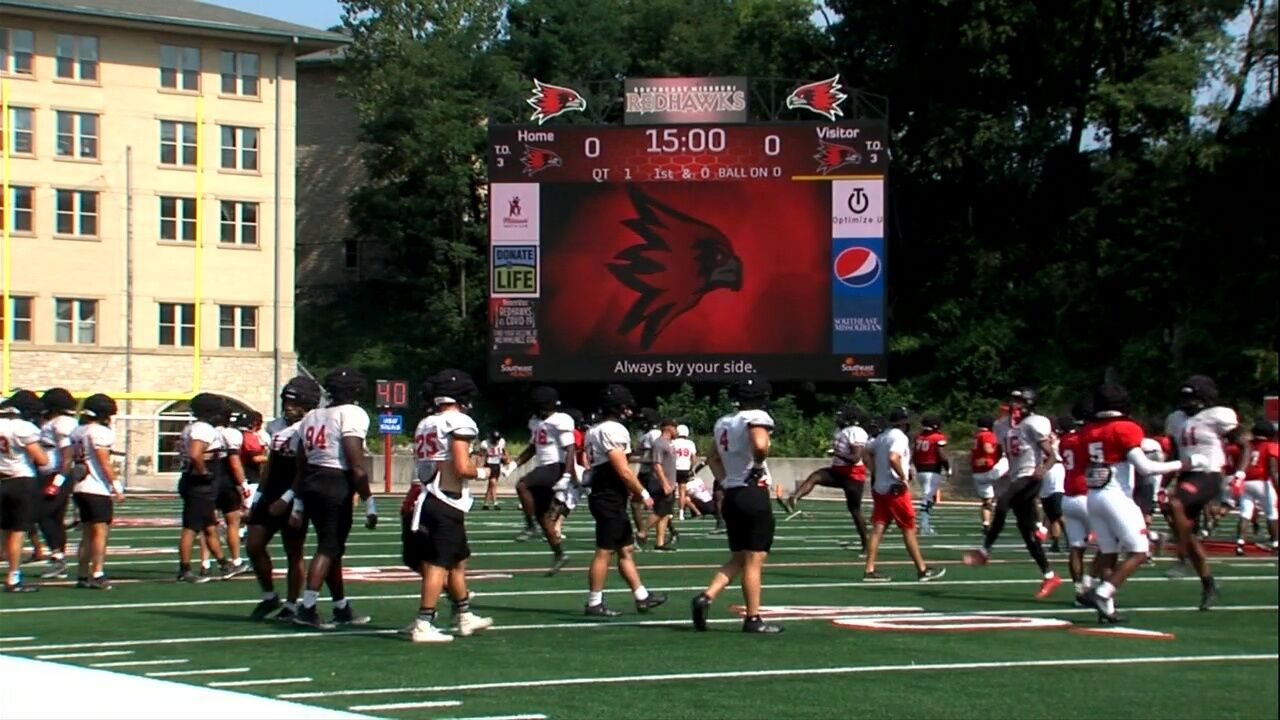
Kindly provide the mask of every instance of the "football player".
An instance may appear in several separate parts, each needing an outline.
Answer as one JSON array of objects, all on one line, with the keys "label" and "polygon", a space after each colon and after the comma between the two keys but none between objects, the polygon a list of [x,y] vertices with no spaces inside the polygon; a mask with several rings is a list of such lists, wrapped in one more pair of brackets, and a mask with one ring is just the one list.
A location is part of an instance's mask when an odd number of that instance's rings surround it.
[{"label": "football player", "polygon": [[713,452],[708,456],[709,465],[716,476],[723,479],[725,494],[723,510],[731,556],[718,570],[705,590],[691,601],[693,626],[700,632],[707,631],[707,616],[713,600],[740,575],[745,607],[743,632],[769,634],[782,633],[782,626],[765,622],[760,615],[763,567],[774,538],[775,522],[770,501],[769,486],[771,482],[767,464],[774,421],[765,409],[771,392],[770,384],[762,378],[748,378],[733,384],[730,395],[737,402],[738,410],[717,420],[713,432]]},{"label": "football player", "polygon": [[1087,547],[1090,530],[1088,507],[1088,488],[1085,475],[1087,464],[1087,453],[1081,439],[1080,429],[1082,422],[1093,415],[1090,402],[1078,402],[1073,408],[1071,415],[1059,417],[1057,424],[1060,432],[1059,441],[1059,452],[1064,470],[1064,494],[1062,500],[1063,530],[1067,540],[1069,572],[1073,582],[1077,602],[1083,605],[1083,595],[1089,588],[1084,571],[1084,555]]},{"label": "football player", "polygon": [[250,567],[241,556],[240,547],[241,543],[240,534],[241,517],[246,502],[250,497],[242,455],[244,444],[244,433],[233,424],[233,415],[229,412],[220,416],[215,426],[221,437],[221,446],[215,466],[215,508],[222,514],[225,521],[230,564],[223,572],[223,580],[248,572]]},{"label": "football player", "polygon": [[72,433],[70,451],[74,460],[68,480],[74,484],[72,497],[78,512],[82,535],[78,555],[77,587],[101,590],[111,589],[104,570],[104,565],[109,527],[113,520],[113,502],[124,502],[124,487],[116,477],[111,463],[110,452],[117,438],[109,423],[118,410],[115,401],[107,395],[95,394],[85,399],[80,424]]},{"label": "football player", "polygon": [[[1141,426],[1129,418],[1130,404],[1128,392],[1121,385],[1105,384],[1096,388],[1093,399],[1094,420],[1085,424],[1080,433],[1080,443],[1086,450],[1089,461],[1086,477],[1090,523],[1098,544],[1098,557],[1095,561],[1094,577],[1103,577],[1110,568],[1110,575],[1098,585],[1087,590],[1081,600],[1097,609],[1102,619],[1116,623],[1114,595],[1127,578],[1145,561],[1150,546],[1142,513],[1132,497],[1137,480],[1136,475],[1150,475],[1178,471],[1185,466],[1179,462],[1152,462],[1141,448],[1145,433]],[[1128,554],[1124,561],[1116,564],[1121,549]]]},{"label": "football player", "polygon": [[1062,582],[1050,567],[1037,530],[1036,500],[1045,477],[1056,461],[1052,440],[1052,427],[1048,418],[1034,412],[1036,394],[1032,388],[1024,387],[1011,392],[1009,416],[996,423],[994,431],[1002,446],[1002,452],[1008,459],[1011,482],[997,502],[991,524],[986,533],[982,547],[964,555],[966,565],[985,565],[1002,530],[1010,509],[1014,512],[1018,529],[1030,554],[1042,576],[1042,582],[1035,596],[1039,599],[1047,598]]},{"label": "football player", "polygon": [[919,511],[920,526],[919,534],[932,535],[936,533],[931,525],[931,511],[934,505],[944,477],[951,474],[950,464],[945,454],[948,438],[941,431],[941,419],[932,415],[926,415],[921,418],[921,429],[915,439],[912,456],[912,461],[916,468],[921,488]]},{"label": "football player", "polygon": [[1041,485],[1039,493],[1040,504],[1047,524],[1047,529],[1037,531],[1047,535],[1051,538],[1050,552],[1056,553],[1060,552],[1060,538],[1063,533],[1062,526],[1062,503],[1064,492],[1065,471],[1061,461],[1059,448],[1061,428],[1051,423],[1052,431],[1050,438],[1052,449],[1052,455],[1055,461],[1046,474]]},{"label": "football player", "polygon": [[1179,475],[1174,492],[1168,498],[1173,520],[1171,528],[1176,537],[1180,556],[1188,559],[1202,582],[1201,610],[1209,610],[1218,600],[1219,590],[1194,527],[1195,521],[1207,505],[1219,497],[1223,480],[1222,469],[1226,462],[1224,447],[1226,440],[1239,436],[1239,420],[1234,410],[1218,405],[1218,390],[1213,379],[1203,375],[1192,375],[1180,385],[1178,409],[1169,415],[1166,422],[1166,432],[1172,437],[1184,466],[1188,468]]},{"label": "football player", "polygon": [[685,424],[679,424],[676,429],[676,437],[672,442],[672,448],[676,458],[676,480],[678,493],[677,504],[679,509],[678,516],[679,520],[684,521],[686,508],[690,503],[687,485],[692,476],[692,470],[698,459],[696,444],[690,438],[690,428]]},{"label": "football player", "polygon": [[501,507],[497,500],[498,482],[502,475],[502,467],[510,461],[505,440],[499,430],[493,430],[488,438],[480,443],[480,451],[485,456],[486,479],[486,489],[482,506],[482,510],[497,510]]},{"label": "football player", "polygon": [[423,540],[416,545],[422,579],[419,611],[409,631],[410,639],[417,644],[451,642],[455,636],[441,632],[436,626],[436,605],[442,591],[447,587],[452,603],[455,634],[466,637],[492,626],[493,620],[470,612],[470,595],[465,580],[466,561],[471,554],[466,535],[465,519],[474,502],[468,482],[478,475],[471,457],[471,443],[478,437],[478,427],[465,411],[477,391],[472,378],[461,370],[445,369],[428,379],[424,396],[430,395],[435,412],[418,425],[435,472],[419,492],[412,511],[409,532],[425,534]]},{"label": "football player", "polygon": [[867,530],[861,507],[867,472],[863,456],[869,438],[867,432],[861,426],[862,411],[854,406],[837,411],[836,420],[837,429],[833,436],[831,465],[811,473],[795,490],[785,504],[792,518],[798,511],[798,501],[808,495],[817,486],[839,488],[844,494],[847,508],[859,537],[861,552],[866,552]]},{"label": "football player", "polygon": [[184,427],[179,440],[179,447],[182,465],[178,488],[182,503],[182,528],[179,544],[180,564],[177,578],[179,582],[206,583],[212,576],[197,575],[191,571],[191,547],[198,537],[227,574],[232,569],[222,555],[220,541],[218,537],[215,500],[216,490],[213,474],[217,469],[214,465],[224,448],[222,435],[215,427],[230,413],[226,398],[210,393],[199,393],[190,400],[189,407],[194,419]]},{"label": "football player", "polygon": [[984,535],[988,532],[995,503],[995,484],[1007,471],[1007,461],[1001,457],[999,440],[993,430],[995,420],[988,415],[976,419],[978,429],[970,456],[970,462],[975,491],[981,501],[981,527]]},{"label": "football player", "polygon": [[[366,624],[370,618],[355,613],[345,595],[342,561],[352,523],[354,493],[366,503],[366,528],[375,529],[377,522],[377,512],[364,465],[365,443],[369,428],[369,415],[357,403],[364,393],[366,385],[363,375],[355,368],[341,367],[329,372],[322,384],[332,401],[329,406],[309,411],[300,423],[295,444],[299,458],[293,487],[292,510],[289,522],[299,529],[305,516],[315,529],[316,543],[308,571],[302,603],[292,620],[295,624],[320,629],[330,629],[335,624]],[[318,615],[317,604],[320,588],[327,583],[331,591],[334,609],[332,623],[323,622]],[[285,503],[283,497],[277,502],[276,511]]]},{"label": "football player", "polygon": [[50,551],[49,565],[42,575],[43,579],[66,577],[67,569],[65,557],[67,537],[65,522],[66,509],[71,496],[72,486],[66,481],[71,468],[70,435],[77,428],[76,408],[77,404],[70,392],[63,388],[57,387],[46,390],[40,398],[45,408],[44,421],[41,427],[41,442],[55,471],[45,479],[37,509],[38,525]]},{"label": "football player", "polygon": [[23,593],[37,591],[37,587],[25,584],[20,567],[25,534],[32,525],[34,518],[34,501],[37,496],[36,479],[41,473],[51,473],[53,468],[45,451],[40,442],[40,431],[36,424],[44,413],[44,407],[38,396],[27,390],[18,390],[0,405],[0,507],[0,530],[3,534],[8,570],[5,586],[5,592]]},{"label": "football player", "polygon": [[[650,530],[656,529],[654,551],[672,551],[676,549],[667,544],[666,537],[674,510],[677,493],[676,476],[676,458],[671,445],[676,433],[676,422],[672,419],[662,419],[659,424],[659,435],[653,440],[650,450],[655,483],[649,488],[653,499],[653,509],[640,535],[646,537]],[[678,538],[673,531],[672,543]]]},{"label": "football player", "polygon": [[[291,622],[296,612],[305,572],[303,549],[306,527],[290,527],[284,513],[272,514],[269,508],[282,497],[288,496],[287,504],[293,500],[292,486],[297,472],[296,442],[301,420],[307,412],[319,406],[322,393],[320,386],[313,378],[298,376],[286,382],[281,392],[282,415],[266,426],[270,439],[266,469],[248,517],[247,553],[262,592],[262,600],[251,613],[251,620],[260,621],[279,609],[276,619],[283,622]],[[274,588],[272,559],[267,546],[276,533],[280,533],[286,557],[287,575],[287,599],[283,604]]]},{"label": "football player", "polygon": [[869,539],[863,581],[868,582],[888,582],[892,578],[875,570],[880,543],[890,522],[895,523],[902,533],[905,547],[916,568],[918,582],[928,582],[945,575],[945,568],[932,568],[926,565],[919,547],[915,521],[915,509],[911,499],[908,466],[908,459],[911,454],[911,443],[906,433],[909,426],[909,413],[903,408],[897,408],[888,415],[888,428],[871,443],[870,450],[874,464],[872,495],[873,502],[872,529]]},{"label": "football player", "polygon": [[521,454],[517,461],[520,466],[534,458],[536,466],[518,481],[516,487],[525,516],[526,529],[516,540],[530,540],[537,531],[534,522],[535,518],[553,552],[553,562],[549,574],[557,574],[568,562],[555,526],[555,517],[550,513],[555,493],[576,482],[574,421],[569,415],[558,410],[560,404],[558,394],[554,388],[542,386],[533,389],[530,396],[536,411],[529,423],[531,440],[529,445]]},{"label": "football player", "polygon": [[[659,423],[661,418],[654,408],[642,408],[639,413],[643,429],[637,445],[637,450],[630,460],[638,465],[638,478],[647,491],[653,494],[661,489],[656,487],[656,476],[654,472],[652,452],[654,443],[660,434]],[[634,495],[631,499],[631,510],[636,530],[637,549],[643,549],[648,541],[645,531],[648,506]]]},{"label": "football player", "polygon": [[631,442],[630,432],[621,422],[630,415],[635,405],[634,397],[625,386],[611,384],[604,389],[601,399],[600,422],[587,431],[586,440],[591,492],[587,503],[595,523],[595,552],[588,571],[589,594],[584,611],[590,617],[615,617],[621,614],[604,603],[603,592],[610,561],[615,555],[618,571],[632,591],[638,613],[644,613],[665,603],[668,597],[661,593],[650,593],[642,582],[634,560],[634,536],[627,510],[629,496],[637,496],[646,508],[652,508],[652,497],[630,468]]},{"label": "football player", "polygon": [[1255,510],[1267,519],[1270,538],[1270,550],[1275,553],[1278,548],[1277,535],[1280,512],[1277,507],[1276,486],[1278,474],[1277,465],[1280,460],[1280,447],[1276,443],[1276,427],[1265,419],[1259,419],[1252,427],[1251,449],[1240,500],[1240,515],[1236,533],[1236,555],[1243,555],[1245,546],[1244,536],[1245,525],[1254,515]]}]

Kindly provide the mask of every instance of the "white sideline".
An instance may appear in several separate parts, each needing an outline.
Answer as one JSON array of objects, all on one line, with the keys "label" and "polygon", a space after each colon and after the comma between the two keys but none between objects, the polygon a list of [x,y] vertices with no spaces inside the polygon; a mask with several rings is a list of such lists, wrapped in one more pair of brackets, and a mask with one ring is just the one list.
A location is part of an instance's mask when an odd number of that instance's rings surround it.
[{"label": "white sideline", "polygon": [[247,687],[265,685],[297,684],[313,682],[311,677],[293,677],[291,678],[274,678],[247,680],[231,681],[215,681],[206,684],[210,687],[219,687],[223,688],[238,687]]},{"label": "white sideline", "polygon": [[142,660],[109,662],[99,663],[91,663],[89,667],[98,668],[139,667],[186,664],[189,663],[190,659],[180,658],[172,659]]},{"label": "white sideline", "polygon": [[1259,654],[1105,658],[1089,658],[1050,660],[994,661],[959,663],[919,663],[892,665],[827,667],[658,674],[592,677],[531,679],[522,681],[466,684],[461,685],[367,689],[363,690],[337,690],[324,693],[297,693],[277,696],[292,699],[315,697],[451,692],[521,688],[544,688],[558,686],[592,685],[763,677],[775,678],[787,676],[838,675],[872,673],[1041,667],[1058,668],[1069,666],[1152,664],[1169,664],[1211,662],[1273,661],[1280,659],[1280,654]]},{"label": "white sideline", "polygon": [[49,694],[39,688],[73,689],[78,697],[92,698],[92,717],[103,720],[167,720],[175,717],[176,708],[183,720],[225,720],[229,718],[272,718],[276,720],[318,720],[368,718],[355,713],[310,706],[269,698],[63,664],[0,655],[0,673],[6,688],[32,688],[30,692],[4,692],[4,716],[42,720],[67,717],[67,705],[49,701]]},{"label": "white sideline", "polygon": [[67,653],[43,655],[37,655],[35,659],[42,660],[65,659],[91,658],[132,655],[135,651],[104,651],[100,652]]},{"label": "white sideline", "polygon": [[357,712],[387,710],[396,710],[426,708],[433,708],[456,707],[462,705],[462,701],[452,700],[436,701],[406,702],[381,704],[351,706],[349,709]]},{"label": "white sideline", "polygon": [[235,674],[249,672],[251,668],[245,667],[240,667],[236,668],[215,668],[192,670],[174,671],[154,672],[146,673],[146,676],[155,678],[162,677],[183,677],[201,675],[212,675]]},{"label": "white sideline", "polygon": [[452,717],[439,718],[438,720],[547,720],[547,716],[544,714],[533,713],[531,714],[500,715],[488,716]]}]

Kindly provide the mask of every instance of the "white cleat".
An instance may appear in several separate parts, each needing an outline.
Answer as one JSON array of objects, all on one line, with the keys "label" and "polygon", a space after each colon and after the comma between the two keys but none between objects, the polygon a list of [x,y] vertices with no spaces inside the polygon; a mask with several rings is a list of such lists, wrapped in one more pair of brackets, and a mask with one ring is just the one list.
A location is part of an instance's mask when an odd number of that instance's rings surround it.
[{"label": "white cleat", "polygon": [[454,626],[457,635],[465,637],[470,636],[477,632],[485,630],[493,626],[493,619],[476,615],[473,613],[468,612],[461,614],[455,618]]},{"label": "white cleat", "polygon": [[442,632],[430,623],[424,620],[415,620],[410,633],[410,639],[415,643],[445,643],[454,641],[454,636]]}]

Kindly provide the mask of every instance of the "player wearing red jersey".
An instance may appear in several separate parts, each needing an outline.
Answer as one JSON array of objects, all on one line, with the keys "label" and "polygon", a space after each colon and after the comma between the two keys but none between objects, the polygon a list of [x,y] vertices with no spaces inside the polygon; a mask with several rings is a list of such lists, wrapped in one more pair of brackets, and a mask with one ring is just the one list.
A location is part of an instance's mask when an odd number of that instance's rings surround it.
[{"label": "player wearing red jersey", "polygon": [[944,452],[948,441],[947,436],[940,431],[942,422],[937,416],[926,415],[921,418],[921,430],[917,435],[913,444],[913,461],[921,487],[921,495],[919,505],[920,535],[935,535],[931,523],[931,511],[934,505],[944,477],[951,475],[951,466]]},{"label": "player wearing red jersey", "polygon": [[[1112,568],[1110,576],[1098,586],[1087,591],[1082,599],[1097,609],[1103,619],[1116,623],[1114,595],[1127,578],[1145,561],[1150,546],[1142,513],[1132,497],[1138,475],[1152,475],[1183,470],[1182,462],[1152,462],[1141,448],[1145,433],[1141,426],[1129,418],[1130,402],[1127,390],[1118,384],[1103,384],[1095,390],[1093,402],[1096,417],[1080,431],[1080,442],[1087,452],[1089,463],[1086,475],[1090,524],[1096,536],[1099,552],[1095,565],[1095,576],[1101,577],[1108,567]],[[1121,549],[1129,554],[1124,561],[1116,564]]]},{"label": "player wearing red jersey", "polygon": [[989,530],[995,499],[994,485],[1007,469],[1007,462],[1002,463],[999,441],[993,430],[995,420],[988,415],[976,419],[978,429],[970,456],[970,465],[976,493],[981,500],[981,527],[984,534]]},{"label": "player wearing red jersey", "polygon": [[1280,446],[1276,442],[1276,427],[1264,419],[1260,419],[1253,425],[1249,462],[1244,471],[1244,480],[1239,503],[1240,514],[1236,535],[1236,555],[1244,555],[1244,525],[1253,518],[1255,510],[1267,518],[1270,537],[1270,549],[1274,552],[1278,549],[1277,535],[1280,512],[1277,507],[1277,465],[1280,461]]},{"label": "player wearing red jersey", "polygon": [[1058,423],[1062,433],[1059,440],[1059,450],[1064,470],[1064,494],[1062,500],[1063,527],[1069,550],[1069,569],[1078,602],[1087,588],[1084,572],[1084,557],[1090,529],[1088,509],[1088,489],[1085,476],[1087,464],[1087,455],[1079,429],[1081,424],[1092,412],[1090,405],[1082,402],[1074,405],[1072,415],[1059,418]]}]

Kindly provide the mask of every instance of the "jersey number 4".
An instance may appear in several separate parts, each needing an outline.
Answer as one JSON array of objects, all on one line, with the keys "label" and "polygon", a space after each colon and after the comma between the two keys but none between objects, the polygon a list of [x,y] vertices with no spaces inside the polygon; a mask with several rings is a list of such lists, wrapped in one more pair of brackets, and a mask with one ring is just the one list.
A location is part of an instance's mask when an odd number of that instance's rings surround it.
[{"label": "jersey number 4", "polygon": [[729,447],[729,443],[727,431],[721,433],[718,441],[720,446],[723,450],[728,451]]},{"label": "jersey number 4", "polygon": [[307,426],[304,431],[304,442],[308,450],[322,450],[327,449],[327,434],[324,427]]}]

